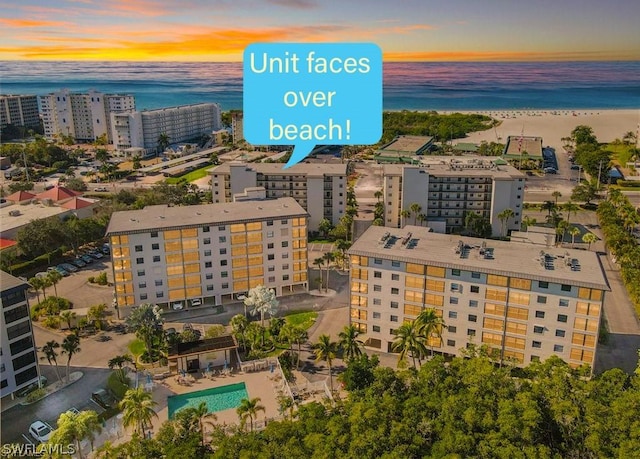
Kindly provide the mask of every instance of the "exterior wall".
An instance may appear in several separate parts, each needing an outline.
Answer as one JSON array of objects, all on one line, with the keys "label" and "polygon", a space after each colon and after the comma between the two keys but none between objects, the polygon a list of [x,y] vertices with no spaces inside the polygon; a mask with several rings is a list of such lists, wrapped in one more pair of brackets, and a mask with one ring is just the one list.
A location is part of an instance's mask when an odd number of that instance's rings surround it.
[{"label": "exterior wall", "polygon": [[593,368],[604,295],[602,290],[583,288],[568,284],[539,282],[531,279],[491,275],[487,273],[443,268],[425,264],[412,264],[389,258],[370,258],[352,254],[350,319],[366,336],[368,345],[389,353],[394,339],[393,331],[404,322],[415,319],[423,308],[434,308],[448,327],[442,330],[442,341],[434,338],[428,343],[437,352],[459,356],[464,348],[470,344],[490,346],[497,360],[511,359],[523,366],[536,359],[543,360],[555,354],[575,367],[585,363]]},{"label": "exterior wall", "polygon": [[275,289],[278,296],[295,291],[304,291],[308,290],[307,271],[307,217],[294,217],[279,219],[266,219],[233,224],[215,223],[208,225],[110,236],[111,243],[116,296],[122,318],[126,317],[133,306],[146,302],[163,304],[194,299],[203,299],[209,304],[219,304],[236,298],[238,294],[245,293],[251,288],[262,285]]},{"label": "exterior wall", "polygon": [[0,95],[0,127],[4,127],[8,124],[30,127],[38,127],[40,123],[37,96],[33,95]]},{"label": "exterior wall", "polygon": [[[423,168],[404,168],[402,180],[400,183],[401,206],[400,211],[405,210],[410,210],[412,204],[416,202],[423,209],[419,212],[428,216],[429,204],[429,175],[427,170]],[[411,216],[407,219],[401,217],[401,222],[402,226],[409,224],[420,224],[416,219],[412,212]]]},{"label": "exterior wall", "polygon": [[524,193],[524,179],[508,181],[506,180],[494,180],[491,198],[491,216],[490,220],[492,227],[493,235],[501,235],[502,223],[498,216],[504,209],[511,208],[514,212],[514,217],[509,219],[506,225],[507,230],[519,230],[521,226],[522,214],[522,208]]},{"label": "exterior wall", "polygon": [[385,175],[383,179],[383,191],[385,207],[385,226],[400,228],[400,227],[404,226],[401,221],[400,213],[402,206],[402,195],[401,191],[402,177],[401,175]]},{"label": "exterior wall", "polygon": [[[28,285],[25,283],[14,287],[4,287],[1,293],[2,313],[0,317],[0,380],[1,384],[0,393],[1,398],[8,395],[38,380],[39,373],[37,358],[29,312],[29,305],[26,296]],[[2,278],[12,278],[7,274],[2,272]]]}]

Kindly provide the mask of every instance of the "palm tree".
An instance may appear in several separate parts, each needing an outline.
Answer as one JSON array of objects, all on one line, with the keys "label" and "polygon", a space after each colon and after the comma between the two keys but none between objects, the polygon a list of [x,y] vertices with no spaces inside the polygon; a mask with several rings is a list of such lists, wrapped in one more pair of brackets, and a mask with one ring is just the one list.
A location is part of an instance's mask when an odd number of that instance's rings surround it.
[{"label": "palm tree", "polygon": [[254,315],[260,314],[262,333],[262,338],[261,343],[264,347],[264,322],[265,314],[269,314],[272,318],[276,313],[279,302],[276,298],[275,290],[266,287],[262,285],[250,289],[247,297],[244,301],[245,306],[253,307],[251,314]]},{"label": "palm tree", "polygon": [[324,279],[323,278],[323,269],[322,269],[326,261],[327,260],[323,257],[319,257],[319,258],[314,259],[313,264],[318,267],[320,278],[320,284],[318,289],[319,293],[321,293]]},{"label": "palm tree", "polygon": [[57,424],[58,428],[51,433],[50,444],[71,444],[75,443],[79,457],[82,458],[82,454],[81,441],[87,437],[90,442],[92,452],[93,450],[93,443],[95,439],[95,433],[100,433],[102,430],[102,426],[97,414],[95,411],[82,411],[78,413],[67,411],[60,415]]},{"label": "palm tree", "polygon": [[562,209],[567,212],[567,223],[571,222],[570,221],[571,215],[573,212],[574,216],[580,209],[580,206],[570,200],[563,204]]},{"label": "palm tree", "polygon": [[57,348],[60,348],[60,344],[53,340],[47,342],[42,348],[42,352],[50,365],[51,365],[53,361],[55,371],[59,381],[62,379],[59,370],[57,362],[57,357],[58,355],[56,351]]},{"label": "palm tree", "polygon": [[383,197],[383,193],[382,190],[378,190],[374,193],[374,197],[378,200],[376,201],[380,202],[382,197]]},{"label": "palm tree", "polygon": [[562,198],[562,193],[559,191],[555,191],[551,194],[555,199],[555,204],[557,207],[558,203],[558,200],[561,196]]},{"label": "palm tree", "polygon": [[38,304],[40,301],[40,290],[42,287],[42,279],[38,277],[33,277],[28,280],[28,283],[35,292],[37,296]]},{"label": "palm tree", "polygon": [[71,310],[65,310],[59,313],[59,315],[61,320],[65,321],[68,327],[68,330],[71,331],[72,327],[72,321],[76,320],[77,314]]},{"label": "palm tree", "polygon": [[510,208],[506,208],[497,215],[498,219],[501,221],[502,231],[502,237],[506,237],[507,221],[515,215],[514,211]]},{"label": "palm tree", "polygon": [[129,354],[123,354],[121,355],[117,355],[108,361],[108,368],[113,370],[115,368],[122,370],[127,364],[134,365],[134,361],[133,357]]},{"label": "palm tree", "polygon": [[362,341],[357,339],[359,334],[358,329],[353,324],[344,327],[343,331],[339,333],[339,340],[340,338],[339,346],[343,354],[347,361],[350,361],[362,354],[361,346],[365,344]]},{"label": "palm tree", "polygon": [[81,351],[80,344],[80,338],[76,331],[75,333],[66,336],[63,341],[61,346],[62,350],[62,354],[66,354],[68,359],[66,365],[66,379],[69,383],[69,373],[70,363],[73,356]]},{"label": "palm tree", "polygon": [[328,292],[329,288],[329,277],[331,264],[336,260],[336,258],[333,252],[326,252],[323,257],[326,261],[327,268],[326,269],[326,275],[325,292],[329,293]]},{"label": "palm tree", "polygon": [[158,149],[160,153],[164,152],[166,149],[170,144],[170,137],[165,133],[161,133],[158,137],[157,143],[158,145]]},{"label": "palm tree", "polygon": [[537,221],[536,219],[529,216],[525,216],[522,220],[522,224],[521,225],[527,232],[529,227],[534,225],[538,222]]},{"label": "palm tree", "polygon": [[582,237],[582,240],[584,243],[588,243],[588,250],[590,250],[590,248],[591,244],[597,241],[598,239],[596,235],[590,232],[586,232]]},{"label": "palm tree", "polygon": [[411,211],[407,209],[403,209],[400,213],[400,215],[404,220],[408,219],[411,215]]},{"label": "palm tree", "polygon": [[187,431],[197,430],[201,437],[201,444],[204,448],[206,435],[205,425],[214,426],[213,421],[217,421],[217,416],[213,413],[209,411],[207,404],[203,401],[196,407],[188,407],[180,410],[177,414],[181,417],[183,417],[185,426]]},{"label": "palm tree", "polygon": [[313,345],[314,352],[316,356],[316,362],[322,360],[326,361],[328,366],[329,372],[330,390],[333,394],[332,375],[332,361],[336,356],[338,348],[338,344],[330,339],[329,335],[324,334],[319,336],[318,342]]},{"label": "palm tree", "polygon": [[230,324],[232,329],[233,334],[240,340],[243,349],[246,349],[246,342],[245,333],[247,329],[248,324],[248,320],[245,315],[238,314],[231,318]]},{"label": "palm tree", "polygon": [[266,412],[265,407],[258,403],[262,400],[258,397],[251,399],[242,399],[241,402],[236,411],[243,425],[245,425],[247,417],[250,421],[250,431],[253,431],[253,424],[254,418],[256,418],[259,411]]},{"label": "palm tree", "polygon": [[576,246],[575,245],[575,237],[579,235],[580,233],[580,229],[575,226],[572,226],[569,230],[569,234],[571,235],[572,239],[572,247]]},{"label": "palm tree", "polygon": [[102,303],[102,304],[95,305],[90,308],[87,315],[87,320],[94,322],[94,326],[99,330],[103,329],[102,328],[103,322],[106,317],[107,308],[106,304]]},{"label": "palm tree", "polygon": [[396,338],[392,344],[392,351],[399,351],[398,366],[403,362],[408,355],[411,355],[413,363],[413,368],[416,368],[416,357],[420,358],[427,353],[425,348],[423,339],[420,335],[419,330],[414,321],[412,322],[404,323],[393,332]]},{"label": "palm tree", "polygon": [[420,213],[422,211],[422,207],[417,203],[413,203],[410,205],[410,209],[414,217],[414,225],[418,224],[417,223],[417,217]]},{"label": "palm tree", "polygon": [[298,369],[300,360],[301,350],[301,346],[308,341],[309,337],[307,330],[300,326],[294,326],[292,333],[293,343],[297,344],[297,348],[298,352],[297,351],[296,369]]},{"label": "palm tree", "polygon": [[416,319],[415,324],[419,333],[426,341],[430,349],[430,355],[433,355],[433,348],[432,341],[435,337],[441,344],[442,340],[441,332],[443,328],[447,328],[442,318],[438,316],[435,309],[427,308],[428,309],[423,309]]},{"label": "palm tree", "polygon": [[153,400],[152,393],[145,391],[142,387],[127,390],[119,406],[123,412],[123,424],[125,428],[130,427],[134,427],[134,431],[144,437],[144,430],[145,426],[150,424],[153,418],[158,416],[153,407],[158,403]]},{"label": "palm tree", "polygon": [[421,213],[417,216],[417,220],[420,222],[420,226],[424,226],[423,225],[427,220],[428,218],[426,214]]},{"label": "palm tree", "polygon": [[555,205],[553,201],[546,201],[542,204],[541,209],[543,210],[547,210],[548,212],[548,216],[552,215],[551,214],[551,212],[555,210],[557,206]]}]

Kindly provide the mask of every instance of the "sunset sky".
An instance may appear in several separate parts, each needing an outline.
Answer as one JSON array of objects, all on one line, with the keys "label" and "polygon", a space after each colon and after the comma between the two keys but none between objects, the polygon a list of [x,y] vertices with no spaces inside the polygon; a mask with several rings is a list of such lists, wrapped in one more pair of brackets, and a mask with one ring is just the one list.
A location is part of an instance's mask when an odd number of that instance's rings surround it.
[{"label": "sunset sky", "polygon": [[272,41],[285,42],[363,41],[377,43],[383,50],[386,60],[465,61],[490,60],[640,60],[640,0],[539,0],[527,1],[505,0],[211,0],[46,0],[10,2],[0,0],[0,60],[145,60],[168,61],[240,61],[244,47],[251,43]]}]

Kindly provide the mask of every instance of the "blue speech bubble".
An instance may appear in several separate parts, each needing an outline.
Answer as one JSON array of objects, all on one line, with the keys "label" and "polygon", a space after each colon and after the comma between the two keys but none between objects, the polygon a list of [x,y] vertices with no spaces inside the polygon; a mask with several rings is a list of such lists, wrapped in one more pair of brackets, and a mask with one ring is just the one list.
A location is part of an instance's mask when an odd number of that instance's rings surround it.
[{"label": "blue speech bubble", "polygon": [[382,134],[382,52],[377,45],[369,43],[261,43],[248,46],[244,52],[243,74],[244,78],[244,135],[247,141],[256,145],[294,145],[294,150],[285,169],[301,161],[318,145],[339,145],[372,144],[378,142]]}]

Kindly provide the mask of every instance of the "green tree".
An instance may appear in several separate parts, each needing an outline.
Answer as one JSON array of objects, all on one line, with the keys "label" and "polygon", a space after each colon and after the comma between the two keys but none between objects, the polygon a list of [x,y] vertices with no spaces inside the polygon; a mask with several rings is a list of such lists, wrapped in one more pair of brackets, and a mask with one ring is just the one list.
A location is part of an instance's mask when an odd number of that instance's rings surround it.
[{"label": "green tree", "polygon": [[548,216],[552,215],[551,214],[557,207],[553,201],[546,201],[541,205],[542,210],[547,210],[548,212]]},{"label": "green tree", "polygon": [[66,445],[75,443],[77,452],[80,458],[83,458],[81,445],[81,441],[88,437],[90,442],[92,451],[96,433],[100,434],[102,430],[101,423],[96,412],[92,411],[83,411],[76,413],[69,411],[61,413],[57,422],[58,428],[52,432],[49,443],[53,445]]},{"label": "green tree", "polygon": [[102,330],[103,324],[107,314],[107,308],[106,304],[102,303],[102,304],[95,305],[89,308],[87,315],[87,319],[93,322],[97,330]]},{"label": "green tree", "polygon": [[327,292],[329,291],[329,287],[330,271],[332,265],[335,261],[335,254],[332,252],[326,252],[323,257],[326,262],[326,274],[325,291]]},{"label": "green tree", "polygon": [[103,148],[97,148],[95,152],[95,159],[100,162],[102,163],[106,163],[109,159],[109,154],[107,149]]},{"label": "green tree", "polygon": [[571,199],[576,201],[583,202],[588,205],[595,199],[598,198],[597,184],[595,180],[587,181],[581,183],[575,187],[572,192]]},{"label": "green tree", "polygon": [[70,367],[70,363],[74,355],[81,352],[80,343],[80,338],[76,332],[66,336],[63,341],[61,346],[62,350],[62,354],[67,354],[66,373],[66,379],[69,383],[70,372],[69,374]]},{"label": "green tree", "polygon": [[577,146],[581,144],[598,144],[597,139],[593,132],[593,130],[591,127],[583,125],[579,125],[572,130],[571,135],[571,139]]},{"label": "green tree", "polygon": [[120,403],[120,407],[123,413],[123,424],[125,428],[134,427],[134,432],[139,434],[144,438],[145,430],[145,426],[150,425],[153,418],[158,418],[154,408],[158,404],[153,399],[152,393],[144,391],[144,387],[140,387],[133,389],[129,389]]},{"label": "green tree", "polygon": [[57,291],[57,284],[63,277],[59,272],[55,270],[52,270],[47,272],[47,279],[51,284],[54,288],[54,292],[56,297],[58,296]]},{"label": "green tree", "polygon": [[422,209],[422,208],[419,204],[414,202],[410,206],[410,210],[414,218],[414,227],[417,223],[417,218],[420,213],[421,213]]},{"label": "green tree", "polygon": [[558,206],[558,200],[561,196],[562,198],[562,193],[559,191],[555,191],[552,193],[552,197],[554,197],[555,201],[555,205]]},{"label": "green tree", "polygon": [[41,350],[47,360],[50,366],[53,363],[58,380],[61,381],[62,379],[59,371],[57,359],[58,355],[56,349],[60,348],[60,344],[54,340],[50,340],[43,346]]},{"label": "green tree", "polygon": [[260,324],[263,329],[261,343],[264,347],[264,319],[266,314],[269,314],[272,318],[277,312],[279,302],[276,298],[275,291],[274,289],[269,289],[263,285],[259,285],[251,289],[244,301],[245,305],[252,308],[251,315],[260,315]]},{"label": "green tree", "polygon": [[62,221],[57,217],[50,217],[48,218],[32,220],[19,230],[16,237],[20,251],[30,258],[34,258],[44,254],[49,254],[56,249],[60,247],[60,243],[65,240],[66,232]]},{"label": "green tree", "polygon": [[433,355],[433,342],[437,341],[440,346],[442,340],[442,329],[447,327],[441,317],[439,317],[436,310],[432,308],[426,308],[421,311],[415,321],[418,332],[424,339],[429,346],[431,355]]},{"label": "green tree", "polygon": [[333,393],[333,387],[332,364],[333,360],[336,356],[338,349],[338,344],[330,339],[329,335],[323,334],[319,336],[318,341],[312,346],[316,357],[316,361],[324,360],[327,364],[329,372],[330,391]]},{"label": "green tree", "polygon": [[497,215],[498,218],[501,222],[501,231],[502,237],[506,237],[508,220],[514,216],[515,214],[513,210],[509,208],[506,208]]},{"label": "green tree", "polygon": [[137,155],[132,158],[132,166],[133,170],[137,170],[141,168],[142,167],[140,155]]},{"label": "green tree", "polygon": [[246,316],[241,314],[237,314],[231,318],[230,323],[231,328],[233,333],[236,337],[240,343],[244,350],[246,348],[246,338],[245,334],[247,329],[248,323]]},{"label": "green tree", "polygon": [[345,327],[339,334],[339,347],[343,355],[348,362],[360,356],[362,353],[361,347],[365,343],[358,339],[359,333],[358,329],[352,324]]},{"label": "green tree", "polygon": [[164,336],[163,327],[164,320],[161,315],[159,307],[148,303],[144,303],[132,310],[131,314],[126,319],[126,323],[130,329],[134,330],[136,337],[144,342],[147,355],[151,358],[154,354],[154,349],[161,343]]},{"label": "green tree", "polygon": [[285,319],[280,317],[272,317],[269,322],[269,332],[273,339],[276,340],[281,341],[280,334],[285,323]]},{"label": "green tree", "polygon": [[158,147],[158,152],[161,153],[165,151],[170,144],[170,137],[165,133],[161,133],[158,137],[157,143]]},{"label": "green tree", "polygon": [[586,232],[582,237],[582,242],[587,243],[588,245],[588,250],[590,250],[590,248],[591,244],[597,241],[598,239],[596,235],[590,232]]},{"label": "green tree", "polygon": [[108,368],[121,370],[128,365],[135,366],[135,362],[133,358],[130,354],[120,354],[122,355],[117,355],[112,358],[108,360]]},{"label": "green tree", "polygon": [[570,219],[573,213],[575,215],[580,209],[579,205],[570,200],[568,201],[562,205],[562,209],[567,213],[567,220],[566,218],[567,223],[570,223]]},{"label": "green tree", "polygon": [[575,245],[575,237],[579,235],[581,231],[580,230],[580,229],[575,226],[571,226],[569,230],[568,231],[572,238],[572,247],[576,246]]},{"label": "green tree", "polygon": [[384,195],[382,190],[378,190],[374,193],[374,197],[378,200],[376,201],[381,202],[381,200]]},{"label": "green tree", "polygon": [[324,282],[323,273],[323,267],[326,261],[327,260],[323,257],[319,257],[315,259],[314,258],[313,265],[318,267],[320,279],[320,284],[318,289],[320,293],[321,292],[323,287]]},{"label": "green tree", "polygon": [[416,368],[416,358],[419,359],[427,353],[423,338],[420,334],[420,331],[415,321],[407,323],[404,323],[397,328],[393,333],[396,337],[392,344],[392,350],[395,352],[399,352],[398,361],[398,367],[410,355],[412,359],[413,368]]},{"label": "green tree", "polygon": [[29,284],[36,294],[38,303],[40,302],[40,291],[43,287],[43,282],[41,278],[39,277],[33,277],[28,280],[28,284]]},{"label": "green tree", "polygon": [[217,417],[214,413],[210,412],[206,403],[203,401],[198,406],[183,408],[176,413],[176,417],[178,421],[182,420],[182,424],[188,427],[188,432],[196,432],[200,438],[201,446],[205,447],[206,433],[205,427],[209,426],[213,427]]},{"label": "green tree", "polygon": [[254,421],[259,411],[265,412],[264,406],[260,405],[261,398],[256,397],[251,399],[242,399],[240,404],[236,410],[237,413],[241,421],[242,425],[246,425],[247,417],[250,422],[250,431],[253,432]]},{"label": "green tree", "polygon": [[354,391],[363,390],[371,386],[375,380],[375,370],[379,364],[379,358],[375,354],[370,357],[365,354],[361,354],[348,362],[347,369],[337,378],[343,383],[346,390],[351,392]]},{"label": "green tree", "polygon": [[76,319],[77,315],[74,311],[68,310],[64,310],[59,313],[60,319],[66,323],[67,325],[68,330],[71,331],[72,329],[72,322]]},{"label": "green tree", "polygon": [[400,216],[405,224],[406,226],[406,221],[411,215],[411,211],[407,209],[404,209],[400,211]]},{"label": "green tree", "polygon": [[82,191],[87,191],[88,188],[87,185],[82,179],[73,177],[75,178],[70,178],[65,181],[65,187],[75,191],[84,192]]},{"label": "green tree", "polygon": [[325,238],[333,228],[333,225],[329,219],[325,218],[324,218],[320,221],[318,229]]},{"label": "green tree", "polygon": [[534,225],[538,222],[537,221],[536,219],[529,216],[524,216],[521,224],[522,228],[526,231],[528,231],[529,227]]}]

